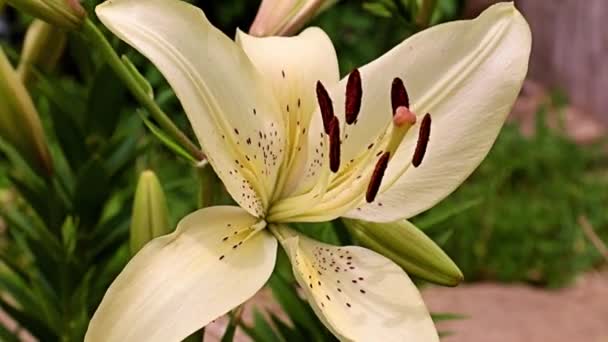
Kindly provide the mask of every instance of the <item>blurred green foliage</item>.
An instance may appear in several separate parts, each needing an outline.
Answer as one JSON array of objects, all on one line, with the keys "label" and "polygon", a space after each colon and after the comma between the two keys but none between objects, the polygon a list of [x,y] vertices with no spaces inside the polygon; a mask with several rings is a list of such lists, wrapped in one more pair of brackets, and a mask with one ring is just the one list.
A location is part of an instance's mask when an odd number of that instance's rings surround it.
[{"label": "blurred green foliage", "polygon": [[434,208],[413,220],[424,228],[432,217],[464,203],[475,203],[470,209],[437,223],[426,229],[426,233],[437,239],[449,232],[449,237],[443,246],[465,274],[465,280],[470,281],[493,279],[510,282],[521,281],[552,287],[567,285],[576,275],[601,263],[601,255],[584,234],[579,222],[580,217],[587,218],[596,232],[604,241],[608,241],[608,214],[605,207],[608,202],[608,160],[605,143],[581,146],[568,139],[558,130],[549,130],[545,121],[546,106],[538,110],[535,134],[531,137],[523,137],[515,124],[506,124],[487,158],[467,181],[454,193]]},{"label": "blurred green foliage", "polygon": [[[128,260],[127,237],[134,186],[141,169],[150,168],[157,173],[166,192],[172,224],[203,203],[231,203],[213,175],[205,175],[206,185],[201,191],[213,192],[212,198],[200,196],[199,171],[164,147],[146,128],[133,101],[115,76],[77,35],[71,35],[66,53],[58,70],[48,75],[40,74],[38,82],[31,89],[48,135],[57,172],[53,179],[43,179],[23,163],[11,147],[0,141],[0,213],[8,229],[0,237],[0,288],[18,303],[0,296],[0,306],[34,335],[45,341],[81,341],[88,322],[107,287]],[[504,281],[525,281],[550,286],[564,285],[579,273],[599,264],[600,257],[579,228],[578,217],[585,216],[604,240],[608,240],[608,216],[605,211],[608,200],[607,154],[597,146],[579,146],[546,127],[541,110],[535,136],[524,138],[514,125],[506,126],[487,159],[462,187],[439,205],[414,220],[452,256],[469,280],[496,279]],[[311,25],[322,26],[335,44],[343,74],[377,57],[422,27],[457,18],[464,0],[438,0],[426,23],[420,21],[420,0],[344,0],[315,19]],[[255,325],[245,326],[238,318],[238,311],[232,314],[231,327],[240,326],[257,341],[331,341],[335,338],[326,330],[299,295],[286,256],[281,251],[274,275],[267,283],[294,325],[287,325],[277,317],[255,313]],[[141,56],[116,39],[111,39],[117,51],[126,54],[152,85],[157,103],[191,136],[189,125],[174,94],[157,70]],[[253,20],[258,3],[249,1],[201,1],[191,1],[204,9],[209,19],[231,37],[238,26],[245,31]],[[347,244],[352,242],[341,221],[327,223],[295,225],[299,229],[327,243]],[[28,20],[9,11],[11,33],[1,42],[15,61]],[[14,337],[0,326],[0,340],[13,341]],[[87,0],[83,3],[90,13],[98,0]],[[435,319],[450,319],[459,317],[437,314]],[[230,340],[232,327],[223,340]]]}]

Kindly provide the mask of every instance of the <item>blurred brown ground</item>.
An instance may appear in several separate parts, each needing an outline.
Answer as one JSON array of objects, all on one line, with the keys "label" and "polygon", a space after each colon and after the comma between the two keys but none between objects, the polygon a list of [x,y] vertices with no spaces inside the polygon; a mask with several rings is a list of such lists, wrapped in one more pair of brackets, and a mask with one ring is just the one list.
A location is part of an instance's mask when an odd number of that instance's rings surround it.
[{"label": "blurred brown ground", "polygon": [[423,295],[430,310],[437,312],[447,312],[465,314],[469,319],[441,322],[437,329],[454,333],[444,338],[445,342],[573,342],[577,341],[594,342],[608,342],[608,272],[599,273],[593,272],[580,277],[573,286],[558,290],[546,290],[523,285],[509,285],[490,283],[466,284],[453,289],[436,287],[425,289]]},{"label": "blurred brown ground", "polygon": [[[532,287],[527,285],[509,285],[493,283],[464,284],[456,288],[430,287],[423,290],[423,296],[430,310],[434,312],[466,314],[466,319],[441,322],[438,326],[438,330],[452,332],[441,341],[451,342],[608,342],[608,271],[588,273],[580,277],[572,286],[557,290],[550,290]],[[265,289],[247,303],[243,317],[246,322],[251,322],[252,307],[257,306],[275,311],[279,308],[273,301],[269,291]],[[207,328],[205,341],[219,341],[225,328],[226,319],[222,318]],[[236,342],[252,341],[238,330]]]}]

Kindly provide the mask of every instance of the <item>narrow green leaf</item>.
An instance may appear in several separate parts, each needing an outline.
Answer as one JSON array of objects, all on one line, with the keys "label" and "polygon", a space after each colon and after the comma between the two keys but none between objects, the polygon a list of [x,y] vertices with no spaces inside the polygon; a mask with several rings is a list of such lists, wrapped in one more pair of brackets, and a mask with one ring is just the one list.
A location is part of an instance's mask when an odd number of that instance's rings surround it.
[{"label": "narrow green leaf", "polygon": [[282,342],[288,342],[281,335],[277,334],[270,324],[266,320],[259,310],[254,309],[254,324],[252,327],[242,324],[241,327],[254,341],[259,342],[275,341]]},{"label": "narrow green leaf", "polygon": [[276,271],[270,278],[268,283],[272,290],[274,296],[291,319],[297,324],[306,328],[314,336],[314,340],[319,340],[323,338],[322,332],[323,328],[308,303],[301,299],[297,292],[297,289],[294,283],[289,283],[282,278]]},{"label": "narrow green leaf", "polygon": [[435,323],[436,322],[451,320],[457,320],[467,319],[471,318],[467,315],[457,313],[437,312],[431,312],[431,317]]},{"label": "narrow green leaf", "polygon": [[306,342],[310,340],[304,336],[303,332],[306,333],[313,333],[305,330],[301,331],[294,327],[290,326],[281,319],[274,315],[275,314],[270,313],[272,323],[280,333],[287,341],[292,342]]},{"label": "narrow green leaf", "polygon": [[12,332],[2,325],[0,325],[0,340],[6,342],[20,342],[21,340],[17,337],[16,333]]},{"label": "narrow green leaf", "polygon": [[145,124],[152,133],[157,138],[168,148],[179,156],[190,162],[195,164],[199,162],[194,158],[183,148],[166,134],[162,130],[156,126],[140,112],[140,116]]},{"label": "narrow green leaf", "polygon": [[128,57],[126,54],[121,56],[122,61],[131,75],[132,75],[141,88],[145,90],[143,91],[153,99],[154,97],[154,93],[152,87],[146,78],[139,72],[135,66]]},{"label": "narrow green leaf", "polygon": [[389,18],[393,16],[391,12],[384,4],[375,2],[366,2],[362,5],[365,10],[377,16],[385,18]]},{"label": "narrow green leaf", "polygon": [[433,213],[418,219],[413,220],[416,226],[422,230],[426,230],[453,217],[481,204],[484,201],[480,198],[476,198],[461,203],[459,204],[440,211],[436,210]]},{"label": "narrow green leaf", "polygon": [[82,168],[78,173],[75,191],[75,198],[74,202],[75,208],[78,213],[83,226],[92,226],[96,222],[100,215],[103,205],[110,194],[111,184],[110,174],[101,158],[97,156],[93,156]]},{"label": "narrow green leaf", "polygon": [[120,80],[113,70],[108,64],[103,64],[97,71],[92,83],[87,99],[85,114],[86,120],[85,124],[87,137],[93,134],[97,134],[103,137],[109,137],[114,131],[119,121],[121,109],[125,107],[128,93],[125,85]]},{"label": "narrow green leaf", "polygon": [[229,321],[225,331],[221,339],[221,342],[232,342],[235,334],[239,319],[235,313],[234,312],[230,314],[230,316]]},{"label": "narrow green leaf", "polygon": [[30,332],[41,341],[48,341],[57,340],[57,334],[49,327],[45,323],[34,317],[24,312],[10,304],[4,299],[0,297],[0,308],[4,310],[24,328]]}]

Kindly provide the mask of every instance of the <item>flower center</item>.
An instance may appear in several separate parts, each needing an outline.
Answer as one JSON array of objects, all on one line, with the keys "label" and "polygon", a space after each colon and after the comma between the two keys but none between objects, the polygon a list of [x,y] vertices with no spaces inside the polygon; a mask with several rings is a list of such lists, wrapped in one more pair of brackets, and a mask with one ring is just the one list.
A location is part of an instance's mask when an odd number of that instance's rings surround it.
[{"label": "flower center", "polygon": [[[378,194],[391,185],[407,168],[393,172],[388,180],[384,180],[390,161],[395,155],[405,136],[417,122],[416,116],[410,109],[410,100],[403,81],[396,77],[391,84],[390,98],[392,107],[392,120],[378,136],[354,158],[346,162],[342,161],[342,145],[348,136],[348,126],[357,126],[363,97],[363,91],[361,75],[358,70],[354,70],[348,77],[345,93],[344,124],[335,114],[333,101],[322,83],[318,81],[316,85],[316,95],[323,126],[321,145],[326,151],[317,180],[317,185],[308,193],[279,200],[272,205],[269,211],[268,219],[275,222],[298,221],[314,221],[335,218],[356,207],[364,200],[368,203],[374,202]],[[430,134],[431,117],[428,113],[421,119],[417,142],[411,164],[415,167],[420,166],[426,152]],[[362,113],[368,115],[374,113]]]}]

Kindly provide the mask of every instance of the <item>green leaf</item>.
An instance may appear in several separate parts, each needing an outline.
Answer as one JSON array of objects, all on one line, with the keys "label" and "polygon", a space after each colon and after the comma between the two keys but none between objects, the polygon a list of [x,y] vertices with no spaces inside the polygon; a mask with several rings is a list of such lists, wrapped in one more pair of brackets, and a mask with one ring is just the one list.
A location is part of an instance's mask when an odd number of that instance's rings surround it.
[{"label": "green leaf", "polygon": [[192,163],[192,164],[196,164],[199,162],[191,156],[188,152],[159,128],[156,126],[140,112],[140,115],[143,121],[148,128],[153,134],[157,138],[168,148],[179,156]]},{"label": "green leaf", "polygon": [[85,93],[82,86],[73,82],[64,81],[62,82],[48,78],[40,73],[37,77],[37,85],[39,90],[48,100],[48,105],[46,109],[47,114],[51,117],[53,128],[58,141],[62,148],[63,153],[73,169],[78,169],[83,161],[87,159],[89,155],[88,147],[85,143],[84,118],[84,113],[86,106],[84,99],[86,99]]},{"label": "green leaf", "polygon": [[19,322],[20,325],[31,333],[41,341],[48,341],[57,340],[57,334],[51,329],[43,322],[27,313],[19,309],[8,303],[5,299],[0,297],[0,309],[4,310],[8,314],[14,319]]},{"label": "green leaf", "polygon": [[8,262],[11,256],[2,256],[0,263],[0,288],[12,297],[12,299],[18,303],[22,307],[31,312],[40,313],[40,308],[29,290],[30,286],[22,276],[18,274],[16,266],[9,266]]},{"label": "green leaf", "polygon": [[437,312],[431,312],[431,317],[435,323],[443,321],[469,319],[470,317],[466,315],[462,314],[455,313]]},{"label": "green leaf", "polygon": [[0,325],[0,340],[6,342],[19,342],[21,341],[14,332],[10,331],[2,325]]},{"label": "green leaf", "polygon": [[239,318],[236,316],[238,315],[233,312],[230,314],[230,318],[228,324],[224,333],[221,339],[221,342],[231,342],[233,341],[236,330],[238,323]]},{"label": "green leaf", "polygon": [[205,328],[206,327],[204,327],[193,333],[189,336],[185,338],[182,342],[202,342],[204,338]]},{"label": "green leaf", "polygon": [[135,66],[131,61],[127,55],[122,55],[121,58],[124,64],[129,72],[134,78],[139,85],[149,97],[153,99],[154,95],[153,88],[145,77],[139,72]]},{"label": "green leaf", "polygon": [[124,267],[130,258],[130,252],[128,244],[124,241],[120,248],[116,249],[112,255],[98,258],[102,260],[94,278],[96,280],[91,284],[90,294],[88,298],[89,310],[92,312],[97,308],[106,290]]},{"label": "green leaf", "polygon": [[121,81],[109,65],[105,64],[98,69],[89,92],[85,113],[86,117],[86,121],[85,126],[87,131],[87,135],[94,134],[98,134],[103,137],[108,137],[113,133],[120,118],[121,110],[126,105],[127,93],[127,89],[123,82]]},{"label": "green leaf", "polygon": [[292,342],[306,342],[310,340],[309,338],[305,337],[304,333],[313,333],[305,330],[303,332],[296,328],[292,327],[287,324],[281,319],[274,315],[275,314],[270,313],[271,321],[278,331],[287,341]]},{"label": "green leaf", "polygon": [[301,299],[297,292],[297,289],[294,283],[289,283],[282,278],[276,271],[270,278],[268,283],[272,290],[274,296],[294,323],[303,327],[313,335],[315,340],[319,340],[323,339],[323,333],[324,327],[321,325],[313,311],[308,304],[308,303]]},{"label": "green leaf", "polygon": [[111,182],[110,175],[103,162],[98,156],[93,156],[82,168],[78,173],[75,191],[75,198],[74,203],[76,211],[79,214],[79,218],[84,226],[92,226],[100,216],[103,205],[110,194]]},{"label": "green leaf", "polygon": [[422,230],[426,230],[430,228],[446,221],[451,218],[479,205],[484,201],[480,198],[475,198],[441,210],[442,211],[436,210],[432,211],[432,213],[425,216],[421,218],[417,218],[412,220],[416,226]]},{"label": "green leaf", "polygon": [[392,17],[392,12],[385,6],[387,5],[377,2],[367,2],[362,5],[364,9],[377,16],[385,18],[389,18]]},{"label": "green leaf", "polygon": [[136,159],[141,151],[138,145],[139,135],[135,132],[130,132],[132,133],[126,136],[122,136],[111,143],[107,148],[108,152],[105,158],[105,165],[110,175],[114,175],[123,169],[129,167]]},{"label": "green leaf", "polygon": [[266,320],[259,310],[254,309],[254,323],[253,328],[243,324],[241,327],[254,341],[259,342],[275,341],[282,342],[286,342],[286,340],[280,335],[275,332],[275,331]]},{"label": "green leaf", "polygon": [[77,229],[72,216],[67,216],[61,228],[61,232],[64,249],[67,257],[71,257],[76,249],[77,239]]},{"label": "green leaf", "polygon": [[57,260],[62,256],[62,246],[59,240],[41,223],[31,219],[15,207],[8,205],[3,205],[0,209],[0,214],[2,217],[11,228],[11,232],[15,231],[22,232],[30,241],[35,247],[35,249],[45,254],[49,258]]}]

